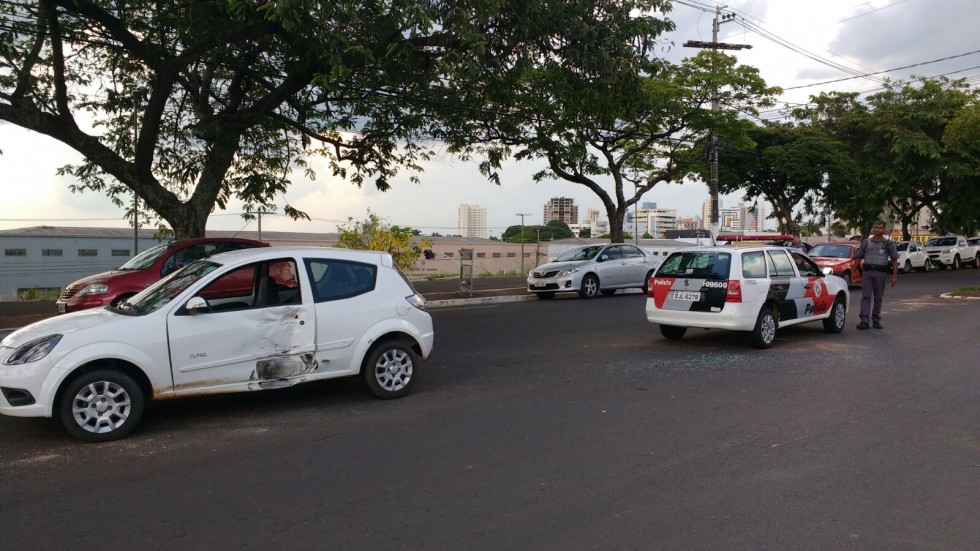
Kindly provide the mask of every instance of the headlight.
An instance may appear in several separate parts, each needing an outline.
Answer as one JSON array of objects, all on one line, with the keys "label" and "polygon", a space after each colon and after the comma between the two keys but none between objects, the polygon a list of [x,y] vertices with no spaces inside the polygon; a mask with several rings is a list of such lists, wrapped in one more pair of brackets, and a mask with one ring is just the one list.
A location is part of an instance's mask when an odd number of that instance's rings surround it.
[{"label": "headlight", "polygon": [[564,276],[565,276],[578,272],[580,269],[580,267],[574,267],[576,268],[571,268],[560,271],[558,275],[559,277]]},{"label": "headlight", "polygon": [[825,275],[832,275],[833,273],[833,269],[830,267],[826,267],[822,268],[822,273]]},{"label": "headlight", "polygon": [[405,298],[411,305],[420,310],[424,311],[428,309],[427,302],[423,296],[416,293],[417,294],[410,295]]},{"label": "headlight", "polygon": [[107,293],[109,288],[106,284],[90,284],[85,287],[79,292],[76,294],[79,296],[92,295],[103,294]]},{"label": "headlight", "polygon": [[45,357],[58,343],[63,336],[60,334],[46,336],[33,340],[19,347],[4,363],[8,365],[17,365],[37,361]]}]

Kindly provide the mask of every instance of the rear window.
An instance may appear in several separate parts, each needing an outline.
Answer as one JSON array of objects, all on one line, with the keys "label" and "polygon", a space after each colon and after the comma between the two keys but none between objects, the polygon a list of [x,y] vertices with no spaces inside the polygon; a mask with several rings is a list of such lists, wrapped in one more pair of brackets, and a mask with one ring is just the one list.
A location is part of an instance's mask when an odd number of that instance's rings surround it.
[{"label": "rear window", "polygon": [[674,252],[662,263],[657,272],[657,276],[664,277],[682,277],[729,280],[731,261],[731,254],[727,252],[703,251]]}]

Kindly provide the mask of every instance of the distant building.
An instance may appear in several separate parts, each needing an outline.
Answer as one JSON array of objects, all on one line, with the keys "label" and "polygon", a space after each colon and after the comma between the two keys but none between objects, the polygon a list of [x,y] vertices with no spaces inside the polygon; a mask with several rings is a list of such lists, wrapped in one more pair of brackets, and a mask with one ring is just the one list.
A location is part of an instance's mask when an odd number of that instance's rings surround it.
[{"label": "distant building", "polygon": [[583,224],[586,225],[591,222],[600,220],[600,210],[593,208],[588,208],[586,216],[583,220]]},{"label": "distant building", "polygon": [[574,203],[574,199],[563,197],[553,197],[544,205],[543,212],[543,224],[547,224],[551,220],[559,220],[569,225],[578,224],[578,208]]},{"label": "distant building", "polygon": [[478,238],[483,239],[487,238],[487,219],[486,208],[482,208],[478,205],[460,204],[458,211],[458,232],[460,236],[470,238]]},{"label": "distant building", "polygon": [[687,230],[702,229],[702,219],[698,217],[687,217],[685,218],[679,218],[676,220],[677,230]]}]

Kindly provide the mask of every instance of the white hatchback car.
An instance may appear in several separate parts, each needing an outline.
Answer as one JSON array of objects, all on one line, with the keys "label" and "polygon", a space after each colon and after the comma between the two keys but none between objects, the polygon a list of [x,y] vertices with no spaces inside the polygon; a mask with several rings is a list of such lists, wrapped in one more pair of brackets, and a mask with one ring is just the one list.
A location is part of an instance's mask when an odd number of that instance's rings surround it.
[{"label": "white hatchback car", "polygon": [[425,301],[396,267],[389,253],[323,248],[260,248],[224,253],[190,264],[119,305],[77,312],[41,321],[14,332],[0,342],[0,413],[13,416],[34,417],[58,415],[70,434],[88,442],[118,439],[134,430],[148,400],[194,395],[273,389],[322,379],[362,375],[371,392],[382,399],[406,395],[415,382],[418,368],[432,350],[434,334],[431,316],[424,311]]},{"label": "white hatchback car", "polygon": [[667,339],[680,339],[690,327],[751,331],[753,344],[760,348],[769,348],[774,341],[777,328],[822,319],[825,330],[831,333],[840,333],[845,325],[849,299],[847,283],[839,277],[823,274],[815,262],[800,251],[781,247],[722,247],[683,248],[671,253],[663,262],[650,282],[646,307],[648,321],[659,324],[661,332]]}]

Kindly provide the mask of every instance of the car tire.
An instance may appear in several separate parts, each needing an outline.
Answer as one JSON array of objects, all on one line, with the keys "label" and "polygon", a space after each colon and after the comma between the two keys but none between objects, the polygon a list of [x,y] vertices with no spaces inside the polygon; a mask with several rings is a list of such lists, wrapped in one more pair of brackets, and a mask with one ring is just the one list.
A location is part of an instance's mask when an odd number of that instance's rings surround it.
[{"label": "car tire", "polygon": [[617,290],[613,289],[604,289],[600,292],[605,296],[611,296],[615,294]]},{"label": "car tire", "polygon": [[119,439],[129,435],[140,421],[145,407],[145,399],[143,390],[130,376],[117,370],[104,369],[84,373],[75,378],[65,387],[59,402],[59,414],[61,422],[71,435],[85,442],[105,442]]},{"label": "car tire", "polygon": [[954,258],[951,266],[952,270],[959,270],[963,268],[963,264],[961,259],[959,255],[956,255]]},{"label": "car tire", "polygon": [[841,333],[846,323],[846,305],[841,297],[837,297],[831,307],[830,314],[827,318],[823,320],[823,325],[826,332],[831,333]]},{"label": "car tire", "polygon": [[579,292],[580,298],[594,298],[599,292],[599,280],[594,274],[586,274],[583,278]]},{"label": "car tire", "polygon": [[928,272],[932,272],[937,270],[937,267],[934,262],[930,259],[926,259],[926,260],[923,266],[923,271]]},{"label": "car tire", "polygon": [[907,274],[912,272],[913,270],[910,260],[906,260],[903,266],[902,271],[903,273]]},{"label": "car tire", "polygon": [[653,269],[652,271],[648,272],[644,280],[643,284],[641,288],[644,294],[649,294],[649,283],[655,273]]},{"label": "car tire", "polygon": [[554,292],[537,292],[539,293],[535,293],[540,300],[549,300],[554,298],[556,293]]},{"label": "car tire", "polygon": [[973,265],[974,269],[980,269],[980,253],[976,253],[978,254],[975,256]]},{"label": "car tire", "polygon": [[770,348],[774,342],[777,326],[777,322],[776,317],[773,311],[765,306],[759,313],[755,327],[752,332],[752,343],[756,348],[765,349]]},{"label": "car tire", "polygon": [[850,271],[846,271],[842,274],[841,278],[844,280],[846,286],[850,286],[852,284],[851,273]]},{"label": "car tire", "polygon": [[400,340],[388,340],[375,347],[367,357],[365,361],[362,373],[365,382],[372,394],[381,399],[389,399],[400,398],[409,392],[414,385],[416,377],[416,369],[421,363],[421,359],[409,344]]},{"label": "car tire", "polygon": [[666,338],[670,340],[679,340],[685,335],[687,328],[683,327],[668,325],[660,324],[660,330],[661,334]]}]

